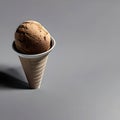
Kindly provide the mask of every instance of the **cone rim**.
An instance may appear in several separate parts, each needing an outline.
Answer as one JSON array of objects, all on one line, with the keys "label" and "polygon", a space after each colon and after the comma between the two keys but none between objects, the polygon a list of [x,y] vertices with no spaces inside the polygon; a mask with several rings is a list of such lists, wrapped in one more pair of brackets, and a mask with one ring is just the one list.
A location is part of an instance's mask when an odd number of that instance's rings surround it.
[{"label": "cone rim", "polygon": [[12,48],[17,55],[24,58],[36,58],[44,56],[48,54],[52,51],[56,44],[56,42],[54,38],[52,37],[51,36],[52,46],[49,50],[48,50],[44,52],[36,54],[25,54],[20,52],[16,50],[15,45],[15,41],[13,41],[12,46]]}]

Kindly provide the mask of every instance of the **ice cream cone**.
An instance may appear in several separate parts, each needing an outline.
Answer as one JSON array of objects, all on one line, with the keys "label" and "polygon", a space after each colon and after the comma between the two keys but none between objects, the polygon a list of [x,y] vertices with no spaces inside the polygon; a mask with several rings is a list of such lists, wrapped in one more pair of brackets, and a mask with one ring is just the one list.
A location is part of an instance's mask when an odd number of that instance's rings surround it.
[{"label": "ice cream cone", "polygon": [[40,88],[42,79],[44,74],[45,69],[48,57],[48,55],[54,47],[55,45],[55,41],[52,37],[51,40],[52,42],[51,47],[48,51],[38,54],[35,54],[31,55],[19,53],[16,49],[13,41],[13,48],[15,52],[16,52],[19,57],[21,63],[27,79],[28,81],[29,87],[34,89],[39,88]]}]

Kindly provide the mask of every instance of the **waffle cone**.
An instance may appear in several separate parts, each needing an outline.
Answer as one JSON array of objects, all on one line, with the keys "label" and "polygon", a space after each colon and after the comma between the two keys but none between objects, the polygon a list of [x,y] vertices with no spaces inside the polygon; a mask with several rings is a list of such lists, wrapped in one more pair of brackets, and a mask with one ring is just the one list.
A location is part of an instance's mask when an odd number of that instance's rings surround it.
[{"label": "waffle cone", "polygon": [[23,68],[25,74],[28,81],[29,87],[32,88],[40,88],[41,84],[41,83],[45,69],[48,57],[49,56],[45,56],[41,58],[32,58],[34,59],[30,58],[27,58],[19,57]]},{"label": "waffle cone", "polygon": [[51,39],[51,47],[48,51],[38,54],[28,55],[30,54],[23,54],[17,51],[16,46],[15,48],[15,44],[13,41],[13,46],[12,46],[14,51],[16,52],[19,57],[20,60],[24,71],[29,84],[29,87],[32,88],[40,88],[41,84],[41,83],[45,69],[49,53],[51,52],[54,47],[56,43],[54,39],[52,37]]}]

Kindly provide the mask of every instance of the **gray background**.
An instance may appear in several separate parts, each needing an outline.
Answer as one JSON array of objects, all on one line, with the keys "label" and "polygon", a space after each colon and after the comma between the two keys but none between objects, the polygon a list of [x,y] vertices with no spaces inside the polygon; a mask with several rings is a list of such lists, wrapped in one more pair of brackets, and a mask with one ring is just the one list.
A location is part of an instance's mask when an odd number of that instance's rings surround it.
[{"label": "gray background", "polygon": [[[1,0],[0,3],[0,120],[120,120],[120,51],[120,2],[116,0]],[[57,43],[55,49],[50,53],[46,69],[42,83],[41,89],[33,90],[28,89],[26,79],[17,56],[12,50],[11,46],[14,39],[14,33],[18,25],[22,22],[29,19],[33,19],[38,21],[46,27],[51,34],[56,40]]]}]

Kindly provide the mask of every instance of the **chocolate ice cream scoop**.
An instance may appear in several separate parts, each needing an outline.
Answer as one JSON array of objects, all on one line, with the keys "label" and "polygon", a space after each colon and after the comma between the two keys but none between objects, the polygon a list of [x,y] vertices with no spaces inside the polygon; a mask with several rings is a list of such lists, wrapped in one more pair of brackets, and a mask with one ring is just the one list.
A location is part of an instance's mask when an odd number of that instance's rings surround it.
[{"label": "chocolate ice cream scoop", "polygon": [[15,46],[18,51],[25,54],[36,54],[44,52],[50,49],[50,45],[51,39],[50,33],[39,23],[35,21],[31,20],[23,22],[21,25],[19,25],[15,33]]}]

